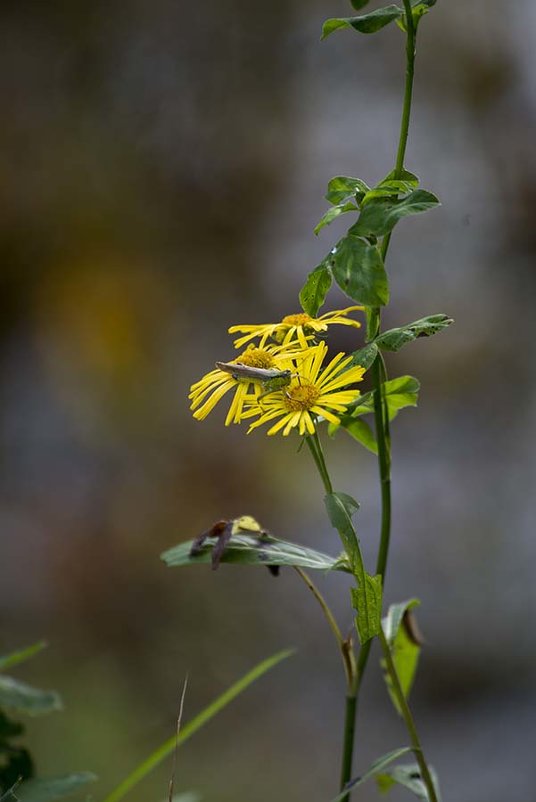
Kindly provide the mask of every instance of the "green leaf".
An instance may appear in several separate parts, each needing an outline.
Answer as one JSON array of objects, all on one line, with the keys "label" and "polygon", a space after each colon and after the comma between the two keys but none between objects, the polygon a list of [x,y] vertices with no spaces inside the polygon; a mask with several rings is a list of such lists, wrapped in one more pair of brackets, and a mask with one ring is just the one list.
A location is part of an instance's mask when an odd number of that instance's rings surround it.
[{"label": "green leaf", "polygon": [[351,517],[359,510],[360,506],[359,502],[349,495],[343,492],[337,492],[335,494],[343,504],[346,510]]},{"label": "green leaf", "polygon": [[397,377],[384,383],[385,398],[388,410],[389,421],[394,419],[400,410],[404,408],[417,406],[420,383],[416,378],[409,375]]},{"label": "green leaf", "polygon": [[380,187],[392,181],[403,181],[409,184],[412,188],[416,189],[419,185],[419,177],[403,168],[399,175],[394,168],[379,183],[376,187]]},{"label": "green leaf", "polygon": [[316,317],[319,310],[324,303],[327,294],[332,284],[332,277],[330,268],[324,261],[309,274],[307,279],[299,294],[299,300],[304,311],[312,317]]},{"label": "green leaf", "polygon": [[359,10],[364,7],[368,4],[369,0],[350,0],[351,4],[355,10]]},{"label": "green leaf", "polygon": [[[417,28],[421,19],[430,9],[435,4],[437,0],[412,0],[412,16],[415,28]],[[399,20],[397,20],[397,25],[405,32],[407,32],[406,15],[405,15]]]},{"label": "green leaf", "polygon": [[385,769],[388,765],[401,757],[405,754],[412,751],[410,747],[402,747],[387,753],[373,762],[364,774],[352,780],[347,783],[344,790],[330,802],[340,802],[345,799],[349,790],[353,789],[364,783],[369,779]]},{"label": "green leaf", "polygon": [[282,661],[292,655],[294,650],[288,649],[277,653],[261,662],[219,696],[192,719],[180,728],[179,734],[174,733],[141,763],[105,798],[104,802],[117,802],[122,798],[169,755],[174,751],[177,745],[181,745],[254,682]]},{"label": "green leaf", "polygon": [[384,332],[375,339],[376,345],[383,350],[390,351],[398,351],[406,344],[420,337],[426,337],[431,336],[443,330],[453,323],[453,319],[444,314],[435,314],[437,315],[428,316],[401,327],[388,330]]},{"label": "green leaf", "polygon": [[345,213],[352,212],[359,212],[358,208],[353,201],[346,201],[328,209],[313,230],[316,236],[322,228],[328,225],[339,216]]},{"label": "green leaf", "polygon": [[[337,559],[307,547],[268,536],[259,537],[242,534],[235,534],[226,546],[221,559],[221,563],[264,566],[296,566],[304,568],[319,570],[333,570]],[[181,543],[161,554],[161,559],[170,567],[177,567],[210,562],[212,549],[218,540],[212,537],[207,539],[200,553],[192,556],[190,552],[194,540]]]},{"label": "green leaf", "polygon": [[39,715],[62,709],[62,704],[59,695],[54,691],[45,691],[38,689],[5,675],[0,675],[0,707],[12,708],[31,715]]},{"label": "green leaf", "polygon": [[399,19],[403,16],[402,10],[397,6],[393,4],[363,15],[349,18],[334,18],[326,20],[323,26],[321,39],[324,39],[335,31],[341,28],[352,28],[359,32],[368,34],[376,32],[393,21]]},{"label": "green leaf", "polygon": [[97,776],[90,772],[80,772],[46,779],[35,778],[24,782],[16,789],[16,796],[20,802],[53,802],[53,801],[77,792],[86,785],[97,780]]},{"label": "green leaf", "polygon": [[[421,778],[420,769],[417,763],[408,765],[398,765],[387,771],[377,775],[377,780],[380,790],[384,791],[388,790],[394,784],[398,784],[410,791],[419,799],[425,802],[430,802],[430,798],[424,783]],[[441,802],[439,787],[437,776],[433,768],[429,766],[430,772],[436,793],[437,801]]]},{"label": "green leaf", "polygon": [[0,657],[0,671],[10,668],[21,663],[26,661],[44,649],[48,644],[44,641],[40,641],[23,649]]},{"label": "green leaf", "polygon": [[364,578],[359,579],[357,587],[351,589],[352,600],[353,606],[357,613],[356,624],[358,634],[360,642],[363,645],[368,641],[379,633],[381,625],[382,593],[382,579],[380,574],[372,576],[365,572]]},{"label": "green leaf", "polygon": [[325,196],[328,201],[333,204],[339,204],[351,198],[358,198],[368,192],[370,188],[365,182],[358,178],[343,176],[338,176],[331,179],[328,184],[328,190]]},{"label": "green leaf", "polygon": [[378,348],[375,342],[370,342],[361,349],[352,353],[352,365],[359,365],[367,370],[371,367],[378,353]]},{"label": "green leaf", "polygon": [[[394,418],[400,410],[409,406],[413,407],[417,405],[418,395],[420,384],[416,378],[408,375],[404,375],[387,381],[382,386],[390,421]],[[357,417],[374,412],[374,396],[372,391],[358,397],[356,401],[349,405],[347,413],[341,417],[341,425],[347,427]]]},{"label": "green leaf", "polygon": [[361,206],[363,207],[372,199],[390,197],[400,195],[406,195],[412,191],[414,187],[412,182],[400,180],[393,180],[388,182],[384,182],[377,187],[371,190],[364,195],[361,201]]},{"label": "green leaf", "polygon": [[[382,621],[382,626],[393,660],[405,698],[408,697],[413,683],[421,651],[420,634],[416,636],[416,625],[412,619],[411,610],[420,604],[419,599],[412,599],[402,603],[391,605],[386,617]],[[385,662],[382,658],[381,664],[384,671],[384,677],[391,699],[396,710],[401,714],[400,706],[396,695],[393,690],[391,678],[386,669]]]},{"label": "green leaf", "polygon": [[373,236],[381,237],[391,232],[398,221],[404,217],[424,212],[439,205],[439,201],[435,195],[424,190],[415,190],[406,197],[401,199],[393,198],[387,198],[371,200],[363,208],[357,222],[351,227],[350,232],[355,235],[364,237]]},{"label": "green leaf", "polygon": [[346,432],[373,454],[378,455],[378,445],[374,434],[370,426],[366,421],[359,419],[350,419],[347,424],[345,420],[340,422]]},{"label": "green leaf", "polygon": [[370,244],[365,240],[349,234],[338,242],[326,259],[330,263],[335,280],[341,289],[353,300],[368,306],[381,306],[387,304],[389,300],[389,292],[387,274],[378,248]]},{"label": "green leaf", "polygon": [[360,560],[359,549],[357,538],[351,519],[354,511],[355,513],[355,501],[353,505],[348,503],[346,494],[333,492],[326,495],[324,501],[327,513],[332,526],[338,531],[353,569]]}]

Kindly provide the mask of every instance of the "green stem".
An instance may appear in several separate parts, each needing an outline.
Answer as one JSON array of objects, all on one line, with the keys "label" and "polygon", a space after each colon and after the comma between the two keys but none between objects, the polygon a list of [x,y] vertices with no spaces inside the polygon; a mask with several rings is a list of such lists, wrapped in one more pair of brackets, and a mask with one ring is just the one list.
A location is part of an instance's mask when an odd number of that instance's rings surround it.
[{"label": "green stem", "polygon": [[298,566],[294,566],[294,569],[304,582],[318,602],[331,629],[337,643],[340,652],[347,681],[347,685],[350,693],[353,687],[356,674],[355,656],[350,644],[344,639],[334,616],[329,606],[321,593],[308,574]]},{"label": "green stem", "polygon": [[[386,402],[383,390],[383,383],[388,379],[382,356],[378,355],[372,367],[372,376],[374,396],[374,411],[381,493],[381,518],[380,541],[375,572],[381,575],[384,583],[389,550],[391,526],[391,468],[389,420],[386,411]],[[405,88],[394,176],[396,180],[402,176],[410,123],[414,76],[416,32],[411,11],[410,0],[403,0],[407,23]],[[371,341],[381,332],[381,307],[370,307],[367,325],[367,341]],[[370,651],[370,643],[361,649],[358,660],[358,686],[366,667]],[[392,234],[387,234],[382,240],[381,253],[382,259],[385,263]]]},{"label": "green stem", "polygon": [[[356,715],[357,707],[357,691],[347,695],[346,700],[345,716],[343,736],[343,746],[340,785],[341,792],[352,777],[352,764],[354,747]],[[347,802],[350,798],[349,792],[341,802]]]},{"label": "green stem", "polygon": [[414,719],[405,695],[402,688],[386,637],[382,629],[379,636],[387,670],[392,684],[392,689],[395,695],[410,738],[412,748],[420,770],[421,776],[427,790],[429,802],[438,802],[437,793],[432,778],[421,744]]},{"label": "green stem", "polygon": [[[340,791],[342,791],[352,776],[352,764],[354,748],[358,685],[359,675],[356,668],[355,657],[350,639],[342,642],[341,650],[345,661],[345,669],[347,673],[348,687],[346,699],[345,714],[343,730],[343,741],[341,767]],[[305,437],[327,494],[333,494],[333,485],[328,471],[318,433],[315,431],[314,435]],[[351,559],[356,561],[357,572],[361,578],[357,581],[364,581],[365,569],[357,535],[354,530],[355,542],[355,551]],[[339,531],[339,535],[344,545],[345,540],[344,536]],[[342,802],[348,802],[350,795],[344,797]]]},{"label": "green stem", "polygon": [[318,471],[324,486],[325,492],[330,495],[333,491],[333,487],[330,479],[318,434],[315,429],[314,435],[308,436],[305,438],[314,460]]}]

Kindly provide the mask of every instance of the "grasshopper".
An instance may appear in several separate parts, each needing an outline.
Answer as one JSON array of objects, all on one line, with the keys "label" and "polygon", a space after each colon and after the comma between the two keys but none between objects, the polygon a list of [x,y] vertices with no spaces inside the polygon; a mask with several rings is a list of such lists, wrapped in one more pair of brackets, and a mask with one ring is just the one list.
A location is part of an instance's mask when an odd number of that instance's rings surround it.
[{"label": "grasshopper", "polygon": [[230,374],[234,380],[247,380],[261,383],[266,392],[264,394],[283,388],[289,384],[293,375],[290,369],[280,370],[273,368],[267,369],[251,367],[238,362],[216,362],[216,367],[225,372]]}]

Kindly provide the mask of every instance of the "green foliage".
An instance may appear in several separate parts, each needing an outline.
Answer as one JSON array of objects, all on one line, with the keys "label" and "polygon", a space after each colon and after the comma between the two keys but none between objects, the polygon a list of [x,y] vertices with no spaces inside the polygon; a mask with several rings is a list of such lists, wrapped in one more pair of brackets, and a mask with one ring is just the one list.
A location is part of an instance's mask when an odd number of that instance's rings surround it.
[{"label": "green foliage", "polygon": [[395,20],[400,19],[403,15],[403,11],[397,6],[391,3],[391,5],[378,9],[367,14],[355,17],[345,18],[334,18],[326,20],[323,26],[321,39],[324,39],[336,30],[344,28],[350,28],[362,33],[374,33]]},{"label": "green foliage", "polygon": [[435,314],[437,315],[428,316],[401,327],[388,330],[384,332],[375,339],[375,344],[384,351],[398,351],[406,344],[418,338],[431,336],[443,330],[453,323],[453,319],[444,314]]},{"label": "green foliage", "polygon": [[192,719],[180,728],[179,735],[175,733],[162,744],[143,761],[105,798],[104,802],[117,802],[123,797],[179,746],[184,743],[254,682],[278,664],[293,654],[293,650],[285,650],[275,654],[259,663],[250,671],[226,690]]},{"label": "green foliage", "polygon": [[359,10],[364,7],[368,4],[369,0],[350,0],[352,6],[355,10]]},{"label": "green foliage", "polygon": [[[308,547],[285,541],[269,536],[258,537],[241,534],[237,534],[232,536],[223,553],[221,562],[244,565],[271,566],[296,566],[308,569],[323,570],[344,570],[338,563],[338,559],[329,556]],[[207,538],[206,542],[199,554],[190,555],[193,540],[184,542],[162,553],[160,558],[170,567],[178,567],[210,562],[212,549],[217,542],[217,538]]]},{"label": "green foliage", "polygon": [[[409,406],[416,407],[418,399],[418,393],[420,389],[420,383],[416,378],[409,375],[404,375],[388,380],[382,384],[382,392],[388,411],[389,419],[392,420],[400,410]],[[368,392],[359,397],[349,408],[349,417],[354,418],[365,414],[374,412],[374,392]],[[342,417],[343,426],[347,417]]]},{"label": "green foliage", "polygon": [[19,681],[7,676],[0,675],[0,707],[15,709],[24,713],[31,715],[39,715],[62,709],[61,699],[55,691],[44,691]]},{"label": "green foliage", "polygon": [[[350,232],[358,236],[367,237],[381,237],[390,233],[398,221],[404,217],[424,212],[439,205],[438,197],[427,191],[418,189],[411,192],[404,198],[388,197],[372,197],[363,207],[358,221],[351,227]],[[385,192],[383,187],[379,192]]]},{"label": "green foliage", "polygon": [[90,772],[79,772],[66,775],[44,779],[32,779],[22,783],[16,790],[16,796],[20,802],[51,802],[77,792],[90,783],[96,781],[97,776]]},{"label": "green foliage", "polygon": [[330,224],[332,221],[341,215],[350,212],[358,212],[358,208],[353,201],[346,201],[331,207],[322,217],[314,229],[314,233],[317,235],[323,227]]},{"label": "green foliage", "polygon": [[371,188],[362,180],[363,179],[345,176],[336,176],[329,181],[327,192],[325,196],[330,203],[337,205],[347,200],[352,199],[359,203]]},{"label": "green foliage", "polygon": [[10,719],[0,710],[0,795],[5,792],[20,780],[34,777],[34,765],[30,752],[25,748],[12,742],[12,738],[19,738],[24,732],[24,726]]},{"label": "green foliage", "polygon": [[368,306],[381,306],[387,304],[389,300],[389,294],[388,281],[381,255],[378,248],[362,238],[349,234],[338,242],[327,257],[334,277],[341,290],[353,300]]},{"label": "green foliage", "polygon": [[334,492],[326,494],[324,501],[329,520],[334,528],[338,531],[349,559],[353,571],[357,565],[361,560],[358,541],[351,519],[353,514],[359,506],[353,499],[346,494]]},{"label": "green foliage", "polygon": [[0,657],[0,671],[4,671],[5,669],[10,668],[26,661],[37,654],[44,649],[47,645],[45,641],[39,641],[32,645],[21,650]]},{"label": "green foliage", "polygon": [[342,802],[348,791],[357,787],[363,784],[368,780],[375,776],[393,762],[401,757],[411,751],[411,747],[401,747],[390,752],[375,760],[366,771],[364,774],[348,782],[345,787],[345,790],[330,802]]},{"label": "green foliage", "polygon": [[353,606],[357,613],[356,624],[359,639],[362,645],[374,637],[379,633],[381,624],[382,594],[382,579],[380,574],[374,576],[364,573],[358,580],[357,587],[351,589],[352,600]]},{"label": "green foliage", "polygon": [[[420,604],[419,599],[412,599],[402,603],[391,605],[386,617],[382,621],[382,626],[392,657],[404,696],[408,697],[412,686],[417,668],[421,650],[421,644],[412,627],[411,610]],[[393,704],[398,712],[402,714],[398,699],[394,691],[391,678],[387,671],[386,662],[382,660],[385,681]]]},{"label": "green foliage", "polygon": [[330,288],[332,283],[332,277],[330,268],[324,261],[310,273],[299,295],[299,300],[304,311],[312,317],[316,317],[318,311],[324,303],[326,295]]},{"label": "green foliage", "polygon": [[[8,802],[12,799],[21,802],[50,802],[73,793],[97,778],[91,772],[80,772],[47,779],[35,777],[33,760],[28,750],[11,742],[25,732],[22,725],[9,719],[0,708],[0,798]],[[14,709],[28,715],[39,715],[62,709],[61,697],[54,691],[42,691],[8,676],[0,675],[0,706]],[[0,669],[12,667],[29,659],[38,653],[47,645],[43,642],[38,642],[24,649],[0,657]]]},{"label": "green foliage", "polygon": [[372,365],[378,353],[378,348],[375,342],[370,342],[364,346],[364,347],[352,353],[353,360],[353,364],[359,365],[368,370]]},{"label": "green foliage", "polygon": [[[378,455],[378,446],[376,438],[370,424],[366,421],[357,418],[352,418],[347,421],[341,420],[341,424],[346,432],[354,439],[375,455]],[[333,436],[340,427],[330,424],[329,432]]]},{"label": "green foliage", "polygon": [[[437,0],[411,0],[412,10],[412,17],[415,30],[423,16],[428,13],[431,7],[434,6]],[[407,32],[406,15],[405,15],[399,20],[397,20],[397,25],[405,32]]]},{"label": "green foliage", "polygon": [[[426,802],[430,802],[430,796],[422,779],[419,766],[415,764],[399,765],[382,773],[377,774],[377,778],[378,787],[384,792],[389,790],[393,785],[397,784],[412,792],[417,798]],[[436,795],[437,802],[441,802],[441,799],[437,777],[433,768],[429,766],[430,772]]]},{"label": "green foliage", "polygon": [[[339,425],[329,423],[328,432],[332,436],[342,427],[351,436],[374,454],[378,453],[377,441],[367,421],[361,420],[361,416],[374,413],[374,392],[369,392],[360,396],[348,409],[347,413],[341,416]],[[383,382],[383,395],[387,408],[389,420],[393,420],[401,409],[417,405],[420,383],[415,377],[405,375]]]}]

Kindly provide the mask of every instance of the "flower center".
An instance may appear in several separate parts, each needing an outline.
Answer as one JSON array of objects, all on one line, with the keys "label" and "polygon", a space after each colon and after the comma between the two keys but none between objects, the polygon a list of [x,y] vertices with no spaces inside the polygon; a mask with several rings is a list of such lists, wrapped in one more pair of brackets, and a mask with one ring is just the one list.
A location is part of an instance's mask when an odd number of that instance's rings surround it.
[{"label": "flower center", "polygon": [[308,314],[304,313],[297,313],[295,314],[287,315],[282,319],[281,323],[288,326],[305,326],[313,320]]},{"label": "flower center", "polygon": [[261,348],[253,347],[248,347],[235,361],[250,367],[264,369],[270,369],[275,367],[275,361],[272,355],[267,351]]},{"label": "flower center", "polygon": [[320,394],[318,388],[311,383],[307,383],[302,379],[300,384],[293,384],[286,389],[284,396],[284,403],[289,411],[302,411],[311,409],[315,404]]}]

